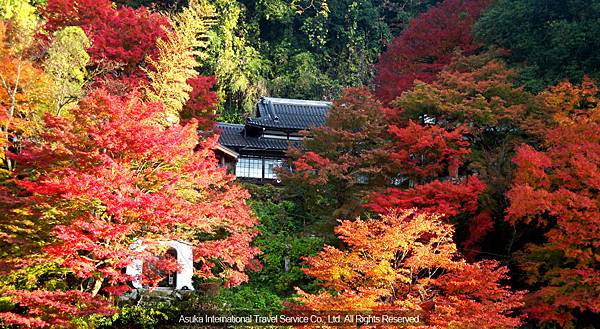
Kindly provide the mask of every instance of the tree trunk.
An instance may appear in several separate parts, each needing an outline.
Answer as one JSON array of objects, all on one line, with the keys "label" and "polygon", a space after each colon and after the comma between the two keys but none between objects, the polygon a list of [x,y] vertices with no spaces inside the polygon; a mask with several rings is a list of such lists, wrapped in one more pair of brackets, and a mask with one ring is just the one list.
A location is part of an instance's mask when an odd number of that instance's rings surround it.
[{"label": "tree trunk", "polygon": [[94,285],[92,292],[92,296],[95,297],[99,292],[102,287],[102,285],[104,280],[103,278],[101,279],[96,279]]}]

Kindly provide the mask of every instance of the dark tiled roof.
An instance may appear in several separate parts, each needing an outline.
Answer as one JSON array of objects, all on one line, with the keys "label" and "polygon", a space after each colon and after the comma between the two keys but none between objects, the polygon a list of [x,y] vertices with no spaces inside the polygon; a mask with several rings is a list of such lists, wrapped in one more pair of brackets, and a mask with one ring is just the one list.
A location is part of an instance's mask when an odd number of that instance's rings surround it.
[{"label": "dark tiled roof", "polygon": [[261,97],[257,107],[256,117],[247,119],[247,124],[258,127],[288,130],[302,130],[324,125],[328,110],[331,106],[330,102],[288,99],[265,97]]},{"label": "dark tiled roof", "polygon": [[219,143],[228,147],[243,147],[247,145],[247,143],[243,135],[244,125],[239,124],[217,123],[217,129],[220,134],[219,139]]},{"label": "dark tiled roof", "polygon": [[265,149],[279,151],[283,151],[287,150],[289,145],[300,143],[297,141],[290,141],[282,139],[269,138],[245,136],[244,133],[244,125],[238,124],[218,123],[217,127],[221,132],[219,138],[219,143],[227,147],[235,150],[246,149],[252,149],[261,150]]}]

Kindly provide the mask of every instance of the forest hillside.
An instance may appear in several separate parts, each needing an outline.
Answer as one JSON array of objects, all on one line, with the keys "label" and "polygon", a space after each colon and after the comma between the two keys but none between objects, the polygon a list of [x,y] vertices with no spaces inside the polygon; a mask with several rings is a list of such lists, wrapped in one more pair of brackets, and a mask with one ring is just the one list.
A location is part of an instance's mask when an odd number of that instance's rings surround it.
[{"label": "forest hillside", "polygon": [[[421,328],[600,328],[600,0],[63,0],[0,0],[0,328],[175,328],[193,325],[339,327],[400,326],[397,321]],[[238,160],[239,154],[221,145],[224,123],[273,134],[253,120],[262,98],[329,102],[297,102],[328,107],[321,123],[293,135],[279,135],[285,156],[266,183],[236,177],[236,161],[229,168],[219,150]],[[281,123],[269,108],[269,118]]]}]

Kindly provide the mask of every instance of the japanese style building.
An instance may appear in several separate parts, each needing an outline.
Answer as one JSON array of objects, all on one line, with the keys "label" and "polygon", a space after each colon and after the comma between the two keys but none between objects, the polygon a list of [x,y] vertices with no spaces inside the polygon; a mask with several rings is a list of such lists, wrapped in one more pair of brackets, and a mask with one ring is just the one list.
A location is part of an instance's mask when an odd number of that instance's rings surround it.
[{"label": "japanese style building", "polygon": [[220,130],[219,145],[216,151],[217,156],[222,166],[227,166],[236,177],[260,182],[277,180],[274,168],[284,165],[286,157],[286,151],[290,145],[298,145],[303,138],[298,132],[321,126],[325,123],[327,112],[331,106],[330,102],[262,97],[256,107],[255,116],[247,119],[245,124],[237,124],[219,123],[216,127]]}]

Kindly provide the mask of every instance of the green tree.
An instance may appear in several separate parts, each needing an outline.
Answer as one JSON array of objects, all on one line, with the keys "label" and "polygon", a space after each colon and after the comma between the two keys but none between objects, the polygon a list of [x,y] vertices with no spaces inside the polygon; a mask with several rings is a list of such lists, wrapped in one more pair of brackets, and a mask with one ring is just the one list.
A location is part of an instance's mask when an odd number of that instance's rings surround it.
[{"label": "green tree", "polygon": [[87,54],[86,50],[91,44],[85,33],[80,27],[72,26],[56,32],[54,40],[48,51],[48,55],[44,63],[45,72],[50,76],[53,81],[54,85],[52,92],[52,97],[54,105],[54,114],[59,116],[64,107],[78,101],[83,95],[84,91],[83,87],[86,82],[87,72],[86,67],[91,57]]},{"label": "green tree", "polygon": [[209,56],[201,71],[207,75],[214,75],[219,83],[217,87],[217,92],[221,101],[221,111],[227,113],[235,112],[250,113],[258,98],[266,93],[264,77],[267,68],[266,63],[259,51],[248,40],[248,34],[244,7],[234,0],[216,0],[214,4],[217,14],[218,22],[208,36],[209,44],[207,52]]},{"label": "green tree", "polygon": [[520,76],[527,88],[538,91],[548,85],[552,85],[564,79],[580,80],[586,74],[596,78],[600,77],[600,54],[597,50],[600,46],[600,34],[596,32],[600,29],[600,0],[499,0],[481,17],[475,29],[477,35],[488,44],[510,49],[511,53],[511,62],[522,69]]},{"label": "green tree", "polygon": [[383,10],[383,17],[393,35],[397,35],[407,27],[411,19],[426,11],[431,7],[442,1],[443,0],[385,0],[380,1],[380,5]]},{"label": "green tree", "polygon": [[357,87],[368,84],[373,76],[373,65],[381,52],[392,38],[389,27],[383,18],[383,12],[380,1],[373,1],[339,0],[330,2],[330,12],[328,24],[327,49],[323,54],[330,66],[325,68],[328,75],[337,80],[341,87]]},{"label": "green tree", "polygon": [[342,89],[347,86],[359,86],[368,83],[372,77],[372,65],[391,37],[387,23],[384,19],[384,10],[379,1],[330,0],[326,1],[272,1],[244,1],[255,26],[255,38],[260,44],[261,51],[272,65],[269,76],[269,92],[280,97],[319,99],[333,99],[339,96]]},{"label": "green tree", "polygon": [[272,78],[269,82],[269,90],[273,95],[304,99],[325,98],[330,98],[336,93],[339,88],[336,82],[321,70],[317,63],[317,59],[315,55],[307,51],[288,57],[290,54],[286,51],[277,59],[276,63],[280,63],[290,70]]},{"label": "green tree", "polygon": [[249,282],[238,287],[222,290],[216,300],[217,304],[223,307],[241,310],[255,310],[274,313],[283,309],[283,302],[290,299],[294,293],[294,287],[298,286],[305,290],[313,291],[316,286],[313,280],[308,278],[301,269],[303,257],[316,254],[323,244],[323,239],[312,234],[307,223],[308,216],[302,211],[301,205],[282,198],[283,192],[280,187],[268,185],[262,186],[246,184],[252,196],[250,203],[254,212],[261,222],[258,228],[262,233],[253,240],[263,253],[258,258],[263,267],[257,273],[249,273],[250,278]]}]

